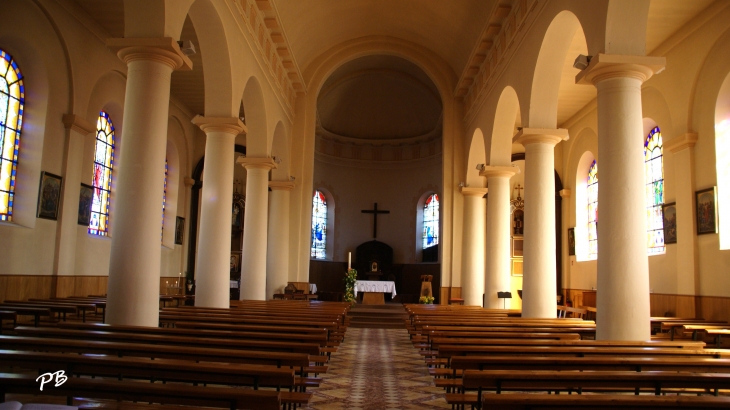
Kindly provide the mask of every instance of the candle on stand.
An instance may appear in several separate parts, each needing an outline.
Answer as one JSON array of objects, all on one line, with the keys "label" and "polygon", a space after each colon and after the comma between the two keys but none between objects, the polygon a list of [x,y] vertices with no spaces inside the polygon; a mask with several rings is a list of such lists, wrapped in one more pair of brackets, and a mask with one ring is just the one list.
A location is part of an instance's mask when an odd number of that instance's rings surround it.
[{"label": "candle on stand", "polygon": [[351,268],[351,252],[348,252],[348,270],[352,269]]},{"label": "candle on stand", "polygon": [[180,271],[179,275],[178,284],[177,282],[177,287],[181,287],[181,273]]}]

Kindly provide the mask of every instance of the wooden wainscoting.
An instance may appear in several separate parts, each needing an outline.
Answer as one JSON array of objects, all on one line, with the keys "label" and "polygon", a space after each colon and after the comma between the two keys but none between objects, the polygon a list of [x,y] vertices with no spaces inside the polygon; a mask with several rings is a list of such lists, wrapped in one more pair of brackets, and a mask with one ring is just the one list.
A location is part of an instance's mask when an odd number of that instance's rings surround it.
[{"label": "wooden wainscoting", "polygon": [[106,294],[108,278],[107,276],[58,276],[36,275],[0,275],[0,300],[26,300],[30,298],[42,298],[76,296],[85,296],[91,294]]},{"label": "wooden wainscoting", "polygon": [[[710,320],[724,320],[730,322],[730,297],[721,297],[666,294],[652,293],[650,296],[650,316],[698,317]],[[575,307],[584,306],[583,293],[592,291],[580,289],[563,289],[564,297],[571,301]]]}]

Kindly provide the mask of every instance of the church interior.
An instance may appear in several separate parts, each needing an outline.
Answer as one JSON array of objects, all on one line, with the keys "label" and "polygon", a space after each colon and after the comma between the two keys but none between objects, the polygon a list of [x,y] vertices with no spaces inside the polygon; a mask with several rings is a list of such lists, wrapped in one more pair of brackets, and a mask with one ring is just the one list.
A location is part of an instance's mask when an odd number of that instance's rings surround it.
[{"label": "church interior", "polygon": [[[730,345],[721,336],[730,334],[730,35],[730,1],[721,0],[0,0],[0,350],[0,391],[8,399],[60,408],[171,409],[198,407],[261,408],[433,408],[497,406],[501,408],[729,408]],[[655,389],[696,388],[709,395],[655,395],[635,369],[679,372]],[[590,394],[590,378],[574,381],[564,370],[615,370],[616,376],[596,375],[607,391],[632,394]],[[146,346],[167,341],[167,349],[146,347],[121,360],[125,342]],[[527,391],[567,391],[585,381],[587,394],[521,394]],[[108,362],[73,359],[71,353],[109,355]],[[170,380],[131,395],[139,380]],[[46,387],[16,367],[49,375]],[[545,371],[545,379],[521,379],[520,371]],[[619,366],[608,355],[632,357]],[[607,357],[604,364],[587,360],[593,354]],[[70,376],[58,385],[60,368]]]}]

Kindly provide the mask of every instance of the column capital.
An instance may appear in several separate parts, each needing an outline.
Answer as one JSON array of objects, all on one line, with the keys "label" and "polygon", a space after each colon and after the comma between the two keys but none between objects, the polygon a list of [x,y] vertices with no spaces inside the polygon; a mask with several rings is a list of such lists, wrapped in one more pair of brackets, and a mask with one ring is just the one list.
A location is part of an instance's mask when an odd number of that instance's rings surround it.
[{"label": "column capital", "polygon": [[483,177],[489,178],[496,177],[503,177],[510,178],[514,175],[520,173],[520,168],[513,166],[485,166],[485,168],[480,171],[479,175]]},{"label": "column capital", "polygon": [[513,143],[521,144],[525,146],[530,144],[539,143],[555,145],[561,142],[569,139],[568,129],[555,129],[533,128],[522,128],[513,138]]},{"label": "column capital", "polygon": [[269,181],[268,185],[271,190],[285,190],[289,191],[293,189],[295,187],[295,183],[291,181]]},{"label": "column capital", "polygon": [[268,157],[264,158],[260,157],[247,157],[241,156],[235,161],[246,169],[265,169],[269,170],[277,168],[277,165],[272,158]]},{"label": "column capital", "polygon": [[666,57],[661,57],[629,55],[605,54],[601,53],[592,58],[587,68],[583,70],[576,75],[576,84],[594,85],[606,79],[620,77],[626,77],[635,78],[643,82],[647,80],[654,74],[660,73],[666,67]]},{"label": "column capital", "polygon": [[483,197],[486,193],[487,195],[488,189],[486,188],[480,188],[464,187],[460,187],[460,192],[465,196],[476,196]]},{"label": "column capital", "polygon": [[237,135],[247,133],[247,128],[239,118],[233,117],[207,117],[196,115],[191,121],[193,124],[198,126],[201,130],[207,134],[209,132],[222,132]]},{"label": "column capital", "polygon": [[698,133],[685,133],[668,141],[664,142],[664,147],[669,150],[673,153],[679,152],[685,149],[694,147],[698,139]]},{"label": "column capital", "polygon": [[77,115],[73,114],[64,114],[62,117],[62,121],[66,129],[69,129],[85,135],[92,133],[97,130],[96,129],[95,125],[83,118]]},{"label": "column capital", "polygon": [[567,198],[571,196],[571,190],[569,189],[563,189],[559,191],[559,194],[561,198]]},{"label": "column capital", "polygon": [[175,40],[169,37],[162,38],[108,38],[106,41],[106,46],[117,53],[117,56],[127,64],[132,61],[141,60],[150,60],[159,62],[168,65],[174,70],[180,69],[185,70],[192,70],[192,62],[187,56],[183,54]]}]

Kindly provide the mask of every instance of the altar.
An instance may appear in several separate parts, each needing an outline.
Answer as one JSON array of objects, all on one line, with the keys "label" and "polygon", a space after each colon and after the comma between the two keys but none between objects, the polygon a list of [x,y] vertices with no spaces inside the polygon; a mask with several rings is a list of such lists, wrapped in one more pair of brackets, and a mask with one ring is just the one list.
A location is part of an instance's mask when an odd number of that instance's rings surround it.
[{"label": "altar", "polygon": [[355,282],[353,293],[356,298],[359,292],[363,292],[363,304],[384,304],[384,293],[391,293],[392,298],[396,296],[395,282],[391,281],[369,281],[359,280]]}]

